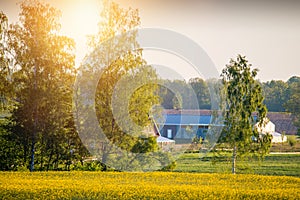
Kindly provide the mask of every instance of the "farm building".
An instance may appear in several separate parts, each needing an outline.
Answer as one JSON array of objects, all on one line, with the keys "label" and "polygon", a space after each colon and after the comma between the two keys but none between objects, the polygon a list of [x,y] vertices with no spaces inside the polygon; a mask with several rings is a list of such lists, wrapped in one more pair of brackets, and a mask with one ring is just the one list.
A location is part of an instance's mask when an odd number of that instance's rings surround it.
[{"label": "farm building", "polygon": [[164,151],[169,151],[173,148],[175,144],[175,140],[174,140],[161,136],[160,131],[156,123],[153,119],[150,119],[151,121],[149,125],[145,127],[142,133],[143,135],[147,137],[152,136],[156,137],[156,140],[159,147]]},{"label": "farm building", "polygon": [[[187,142],[191,141],[194,137],[205,139],[211,125],[212,117],[212,111],[208,110],[163,110],[163,119],[156,120],[157,127],[159,134],[163,137],[174,140],[177,142],[181,142],[185,141]],[[266,116],[270,119],[264,128],[263,126],[259,132],[264,133],[268,133],[272,134],[273,138],[272,142],[279,142],[286,141],[286,137],[282,137],[279,132],[285,131],[286,134],[295,134],[297,130],[293,125],[291,115],[284,113],[270,113]],[[272,120],[273,118],[277,124],[273,123]],[[278,123],[280,129],[276,129]],[[254,118],[256,117],[254,113]],[[279,119],[283,119],[282,121]],[[281,125],[285,124],[285,126]]]},{"label": "farm building", "polygon": [[297,133],[297,127],[294,126],[293,121],[293,116],[290,114],[292,113],[280,112],[268,112],[267,114],[267,118],[272,122],[275,124],[275,131],[280,133],[285,132],[285,134],[290,135],[296,135]]},{"label": "farm building", "polygon": [[167,151],[171,151],[175,144],[175,140],[172,140],[165,137],[159,136],[157,138],[157,143],[160,148],[164,151],[166,152]]},{"label": "farm building", "polygon": [[170,139],[174,140],[178,143],[190,143],[192,139],[196,137],[200,138],[200,137],[204,139],[208,133],[208,131],[212,124],[212,114],[210,110],[164,110],[163,115],[163,120],[157,120],[156,123],[158,127],[161,136]]},{"label": "farm building", "polygon": [[279,133],[275,131],[275,124],[270,121],[270,120],[266,118],[265,120],[265,124],[261,126],[260,126],[257,124],[255,124],[255,126],[260,134],[271,134],[272,136],[272,143],[278,143],[287,142],[287,138],[286,136]]}]

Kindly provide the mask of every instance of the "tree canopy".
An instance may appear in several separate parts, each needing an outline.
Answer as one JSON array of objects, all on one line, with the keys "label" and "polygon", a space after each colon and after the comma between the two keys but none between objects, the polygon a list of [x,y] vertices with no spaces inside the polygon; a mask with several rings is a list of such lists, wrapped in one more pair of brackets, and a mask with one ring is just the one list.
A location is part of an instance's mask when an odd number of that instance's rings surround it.
[{"label": "tree canopy", "polygon": [[300,78],[298,77],[291,77],[288,81],[289,85],[288,90],[289,94],[289,98],[285,104],[284,105],[288,111],[292,113],[294,118],[294,123],[295,125],[298,129],[298,134],[300,137]]},{"label": "tree canopy", "polygon": [[[136,29],[140,23],[138,11],[130,8],[124,9],[114,2],[104,1],[102,15],[102,20],[99,24],[99,32],[90,37],[89,46],[91,52],[88,56],[88,61],[82,64],[81,68],[84,72],[93,74],[94,72],[99,71],[100,77],[94,77],[98,80],[95,95],[95,110],[99,125],[106,138],[98,141],[94,151],[95,155],[102,163],[116,168],[120,170],[141,170],[144,165],[150,166],[151,162],[144,157],[146,154],[157,150],[156,140],[152,138],[155,134],[145,135],[143,129],[152,124],[149,119],[152,106],[159,103],[159,99],[156,93],[157,89],[157,75],[154,69],[146,63],[142,56],[142,50],[136,40]],[[101,63],[101,66],[91,65],[88,63]],[[87,143],[94,142],[87,139]],[[86,122],[90,121],[87,115]]]},{"label": "tree canopy", "polygon": [[[60,164],[64,164],[68,167],[71,163],[71,159],[82,150],[80,141],[74,128],[72,116],[72,89],[75,75],[74,60],[75,57],[74,52],[75,44],[72,39],[60,34],[59,30],[60,24],[58,23],[60,12],[49,5],[41,3],[37,1],[23,1],[20,5],[21,10],[20,15],[20,23],[10,26],[8,37],[5,43],[11,54],[12,61],[9,66],[11,72],[9,77],[6,77],[14,92],[11,105],[9,121],[6,125],[6,130],[8,130],[7,143],[14,143],[16,153],[13,163],[10,163],[10,167],[15,168],[22,166],[29,167],[32,172],[34,168],[41,169],[49,169],[58,168]],[[76,151],[76,154],[70,153]]]}]

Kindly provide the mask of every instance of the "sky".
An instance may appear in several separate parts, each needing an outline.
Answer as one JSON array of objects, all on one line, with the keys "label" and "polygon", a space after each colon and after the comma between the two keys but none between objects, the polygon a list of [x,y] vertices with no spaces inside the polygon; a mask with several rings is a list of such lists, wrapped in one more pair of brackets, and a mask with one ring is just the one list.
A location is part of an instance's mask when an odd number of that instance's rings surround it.
[{"label": "sky", "polygon": [[[141,27],[162,28],[171,30],[182,34],[190,38],[203,48],[214,63],[219,73],[229,62],[230,58],[235,58],[239,54],[245,55],[254,68],[259,68],[258,78],[262,81],[277,80],[288,80],[292,75],[300,76],[300,65],[299,61],[300,53],[300,1],[294,0],[288,0],[284,1],[276,0],[249,1],[229,0],[115,0],[125,8],[130,7],[138,9],[141,19]],[[77,45],[76,55],[77,53],[76,65],[79,65],[86,52],[86,35],[95,33],[97,30],[97,24],[100,19],[99,14],[101,7],[101,2],[97,0],[44,0],[62,11],[61,23],[62,25],[62,33],[74,38]],[[149,55],[146,54],[146,60],[152,63],[156,63],[167,66],[172,65],[183,77],[187,79],[198,75],[190,66],[179,58],[162,52],[149,52]],[[17,22],[19,10],[16,4],[17,0],[0,0],[0,8],[8,17],[10,22]]]}]

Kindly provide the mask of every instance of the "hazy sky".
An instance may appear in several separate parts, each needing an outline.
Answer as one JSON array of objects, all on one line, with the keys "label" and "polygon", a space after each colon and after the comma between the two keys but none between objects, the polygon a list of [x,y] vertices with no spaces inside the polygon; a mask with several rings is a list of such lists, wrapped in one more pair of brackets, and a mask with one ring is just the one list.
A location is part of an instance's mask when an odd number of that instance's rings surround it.
[{"label": "hazy sky", "polygon": [[[246,55],[253,67],[261,69],[257,78],[263,81],[274,79],[278,79],[285,80],[294,75],[300,76],[300,63],[298,58],[300,58],[300,1],[294,0],[281,1],[277,0],[251,1],[229,0],[116,0],[124,7],[131,7],[139,9],[142,25],[142,27],[151,27],[164,28],[172,30],[188,36],[200,45],[207,53],[216,65],[219,73],[228,62],[230,58],[235,58],[237,54]],[[62,15],[61,22],[63,27],[62,31],[76,40],[77,46],[77,65],[84,56],[85,34],[96,32],[96,25],[99,20],[98,14],[100,9],[100,3],[96,0],[46,0],[52,5],[62,10]],[[0,9],[8,16],[10,21],[17,21],[18,7],[15,0],[0,0]],[[193,72],[186,71],[184,64],[179,61],[176,64],[180,74],[185,72],[184,77],[194,76]],[[155,57],[160,59],[156,63],[163,64],[174,64],[174,58],[172,63],[161,59],[167,56],[164,55]],[[85,19],[91,19],[88,24]]]}]

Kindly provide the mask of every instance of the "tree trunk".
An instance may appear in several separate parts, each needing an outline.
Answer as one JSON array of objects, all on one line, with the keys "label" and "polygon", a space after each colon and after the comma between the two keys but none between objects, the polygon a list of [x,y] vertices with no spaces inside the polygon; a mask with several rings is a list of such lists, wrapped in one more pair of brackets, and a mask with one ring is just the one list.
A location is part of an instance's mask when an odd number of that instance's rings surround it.
[{"label": "tree trunk", "polygon": [[44,145],[44,140],[42,136],[41,147],[40,162],[40,170],[44,171],[43,167],[44,169],[44,156],[45,152]]},{"label": "tree trunk", "polygon": [[31,153],[30,168],[30,172],[33,172],[34,170],[34,163],[35,149],[35,140],[33,135],[33,137],[31,147]]},{"label": "tree trunk", "polygon": [[234,145],[232,159],[232,174],[236,174],[236,163],[237,149],[236,145]]},{"label": "tree trunk", "polygon": [[[33,127],[32,140],[31,155],[30,168],[30,172],[33,172],[34,170],[34,164],[35,148],[35,141],[37,133],[37,122],[38,118],[37,114],[38,110],[37,106],[36,97],[33,98],[35,98],[34,109],[33,117],[34,117]],[[36,94],[37,88],[37,77],[36,79],[37,71],[37,67],[35,63],[34,70],[34,90]]]},{"label": "tree trunk", "polygon": [[34,171],[34,167],[35,151],[36,136],[37,134],[37,119],[38,121],[37,114],[37,105],[35,104],[34,120],[33,128],[32,137],[31,155],[30,166],[30,172],[33,172]]},{"label": "tree trunk", "polygon": [[101,162],[104,164],[106,163],[108,156],[108,151],[107,153],[106,148],[107,146],[105,145],[108,145],[103,143],[104,146],[102,147],[103,151]]}]

